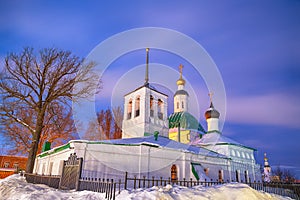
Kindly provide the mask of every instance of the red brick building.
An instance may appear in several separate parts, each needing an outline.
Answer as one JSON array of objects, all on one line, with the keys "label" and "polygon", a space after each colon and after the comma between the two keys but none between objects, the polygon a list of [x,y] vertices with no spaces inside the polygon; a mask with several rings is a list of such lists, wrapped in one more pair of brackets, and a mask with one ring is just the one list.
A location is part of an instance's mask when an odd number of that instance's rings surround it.
[{"label": "red brick building", "polygon": [[27,158],[25,157],[17,156],[5,155],[7,156],[0,155],[0,179],[4,178],[15,173],[18,173],[19,170],[25,170],[27,161]]}]

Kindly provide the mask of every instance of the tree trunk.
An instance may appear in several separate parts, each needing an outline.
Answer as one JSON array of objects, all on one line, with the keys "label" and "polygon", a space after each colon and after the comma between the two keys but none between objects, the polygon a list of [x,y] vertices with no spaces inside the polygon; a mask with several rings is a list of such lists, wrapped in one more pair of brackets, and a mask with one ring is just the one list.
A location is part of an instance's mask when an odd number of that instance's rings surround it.
[{"label": "tree trunk", "polygon": [[39,143],[43,127],[45,111],[41,112],[40,113],[38,116],[36,128],[34,134],[33,132],[33,137],[32,144],[31,144],[28,156],[28,160],[26,166],[26,172],[28,173],[32,173],[33,171],[34,165],[35,163],[35,159],[38,151]]},{"label": "tree trunk", "polygon": [[36,155],[38,148],[38,146],[39,142],[35,140],[34,142],[33,140],[29,151],[27,164],[26,167],[26,172],[28,173],[32,173],[33,171]]}]

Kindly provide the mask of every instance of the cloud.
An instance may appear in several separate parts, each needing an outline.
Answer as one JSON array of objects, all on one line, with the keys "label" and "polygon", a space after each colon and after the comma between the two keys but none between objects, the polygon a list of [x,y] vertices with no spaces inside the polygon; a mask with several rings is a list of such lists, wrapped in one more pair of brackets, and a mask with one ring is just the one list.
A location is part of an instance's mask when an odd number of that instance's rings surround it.
[{"label": "cloud", "polygon": [[276,125],[274,126],[286,126],[292,128],[300,128],[299,117],[300,119],[300,108],[297,102],[296,97],[287,95],[283,93],[275,93],[273,94],[268,94],[257,96],[230,97],[228,97],[227,112],[227,121],[236,123],[249,124]]}]

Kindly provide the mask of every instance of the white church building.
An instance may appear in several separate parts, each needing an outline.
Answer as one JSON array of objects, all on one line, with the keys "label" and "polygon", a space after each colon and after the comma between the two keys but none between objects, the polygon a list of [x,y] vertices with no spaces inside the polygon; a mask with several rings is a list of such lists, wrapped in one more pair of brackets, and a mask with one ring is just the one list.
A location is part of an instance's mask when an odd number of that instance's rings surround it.
[{"label": "white church building", "polygon": [[[151,86],[148,79],[148,63],[147,61],[145,82],[143,85],[124,96],[124,116],[122,126],[122,139],[96,141],[78,140],[71,140],[66,144],[41,153],[36,157],[34,169],[33,173],[48,175],[61,175],[64,161],[72,154],[76,153],[77,157],[83,158],[81,177],[106,178],[123,178],[126,171],[131,176],[136,176],[140,178],[162,177],[166,178],[170,177],[174,180],[191,179],[198,180],[241,181],[245,182],[252,181],[261,181],[261,176],[260,167],[257,163],[254,156],[255,149],[239,143],[223,135],[219,129],[219,119],[220,113],[214,108],[212,100],[210,106],[205,113],[205,117],[207,122],[207,128],[206,132],[199,122],[193,115],[188,112],[189,104],[189,95],[185,88],[185,81],[182,77],[182,66],[180,66],[180,78],[176,82],[178,89],[174,95],[174,113],[168,116],[168,96]],[[147,50],[147,59],[148,61],[148,48]]]}]

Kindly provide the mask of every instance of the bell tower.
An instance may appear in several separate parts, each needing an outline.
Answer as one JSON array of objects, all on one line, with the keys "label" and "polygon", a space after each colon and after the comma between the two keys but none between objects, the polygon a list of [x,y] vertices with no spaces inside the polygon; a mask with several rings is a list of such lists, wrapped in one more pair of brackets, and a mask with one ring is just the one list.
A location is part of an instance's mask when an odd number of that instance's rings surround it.
[{"label": "bell tower", "polygon": [[124,114],[122,126],[122,138],[126,138],[141,137],[149,135],[154,134],[155,131],[158,131],[160,135],[168,137],[168,127],[167,104],[168,96],[165,94],[160,92],[150,85],[149,80],[149,75],[148,71],[149,67],[149,47],[146,50],[146,62],[145,79],[145,83],[140,87],[129,93],[124,96]]}]

